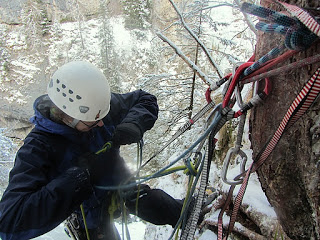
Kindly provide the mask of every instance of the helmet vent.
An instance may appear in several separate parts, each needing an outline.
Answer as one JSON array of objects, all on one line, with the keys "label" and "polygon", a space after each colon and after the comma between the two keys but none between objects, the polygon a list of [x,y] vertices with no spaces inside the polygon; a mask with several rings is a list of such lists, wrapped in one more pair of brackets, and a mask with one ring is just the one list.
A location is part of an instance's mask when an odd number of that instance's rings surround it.
[{"label": "helmet vent", "polygon": [[81,113],[86,113],[89,109],[89,107],[83,106],[79,106],[79,109]]},{"label": "helmet vent", "polygon": [[70,103],[71,102],[73,102],[75,101],[71,98],[69,98]]},{"label": "helmet vent", "polygon": [[76,95],[76,97],[78,100],[82,99],[82,97],[78,95]]}]

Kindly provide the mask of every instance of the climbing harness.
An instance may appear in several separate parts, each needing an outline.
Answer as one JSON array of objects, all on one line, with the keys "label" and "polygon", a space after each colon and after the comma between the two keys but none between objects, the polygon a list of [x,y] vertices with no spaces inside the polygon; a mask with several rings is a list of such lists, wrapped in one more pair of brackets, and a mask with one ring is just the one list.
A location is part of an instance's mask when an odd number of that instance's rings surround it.
[{"label": "climbing harness", "polygon": [[77,214],[73,213],[66,219],[66,220],[64,224],[64,229],[68,236],[73,239],[76,240],[83,240],[87,238],[86,234],[84,232],[80,226],[80,223]]}]

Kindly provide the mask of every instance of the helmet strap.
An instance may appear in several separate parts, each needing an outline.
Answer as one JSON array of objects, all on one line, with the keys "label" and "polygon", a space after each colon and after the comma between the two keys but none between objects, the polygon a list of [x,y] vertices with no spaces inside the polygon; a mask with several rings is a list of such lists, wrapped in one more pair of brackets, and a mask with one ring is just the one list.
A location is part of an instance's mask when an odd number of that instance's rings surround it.
[{"label": "helmet strap", "polygon": [[67,125],[72,128],[76,128],[75,127],[79,122],[81,120],[75,119],[74,119],[71,121],[66,120],[68,121],[64,121],[66,125]]}]

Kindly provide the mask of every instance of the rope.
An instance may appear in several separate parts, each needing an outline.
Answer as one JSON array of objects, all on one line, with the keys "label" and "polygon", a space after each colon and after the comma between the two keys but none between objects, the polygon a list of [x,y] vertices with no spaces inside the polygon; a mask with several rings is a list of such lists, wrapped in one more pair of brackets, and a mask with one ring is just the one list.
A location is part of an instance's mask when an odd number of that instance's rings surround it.
[{"label": "rope", "polygon": [[181,127],[171,138],[164,146],[162,146],[160,150],[159,150],[144,163],[139,169],[139,170],[145,166],[154,158],[159,154],[166,148],[175,140],[180,136],[186,131],[196,122],[206,113],[215,106],[215,103],[212,101],[205,106],[192,118]]},{"label": "rope", "polygon": [[287,11],[291,13],[292,15],[296,17],[311,31],[319,37],[320,37],[320,24],[310,15],[305,11],[297,6],[291,5],[290,4],[278,1],[281,4],[285,7]]},{"label": "rope", "polygon": [[179,161],[185,157],[197,146],[204,140],[210,133],[219,123],[222,117],[221,112],[220,114],[221,108],[221,104],[220,104],[215,107],[214,111],[216,114],[212,122],[202,135],[186,150],[179,156],[174,160],[166,166],[161,169],[157,172],[153,174],[152,175],[138,181],[137,182],[124,185],[114,186],[103,186],[95,185],[94,187],[98,189],[107,190],[112,190],[129,189],[137,185],[137,184],[141,184],[156,177],[159,173],[164,171],[168,169]]},{"label": "rope", "polygon": [[[86,220],[86,218],[84,210],[83,204],[81,204],[80,207],[82,217],[84,224],[87,240],[90,240],[90,236]],[[108,141],[110,142],[106,142],[100,150],[95,153],[95,154],[99,154],[105,152],[111,148],[112,146],[112,142]]]},{"label": "rope", "polygon": [[293,26],[300,22],[298,22],[298,20],[270,9],[260,6],[245,2],[244,2],[241,7],[241,11],[247,13],[254,15],[258,17],[263,18],[271,22],[273,22],[277,24],[289,27]]},{"label": "rope", "polygon": [[[294,69],[300,68],[304,66],[312,64],[318,62],[320,62],[320,54],[317,54],[317,55],[303,59],[281,67],[271,70],[267,72],[259,71],[254,72],[252,75],[248,76],[248,78],[245,78],[240,82],[244,84],[256,81],[261,79],[270,77],[286,73]],[[262,73],[258,74],[260,73],[258,72],[264,72]],[[276,64],[271,64],[274,65]]]},{"label": "rope", "polygon": [[[203,156],[199,168],[199,170],[196,176],[191,175],[189,179],[188,188],[185,200],[184,201],[183,206],[180,217],[178,220],[176,225],[169,238],[171,240],[175,232],[179,229],[183,222],[185,218],[192,199],[192,194],[195,190],[201,173],[203,168],[203,165],[205,160],[205,156]],[[205,141],[205,139],[202,140]]]},{"label": "rope", "polygon": [[90,237],[88,228],[85,215],[83,204],[80,205],[81,213],[82,215],[85,228],[85,229],[87,240],[90,240]]},{"label": "rope", "polygon": [[251,66],[247,67],[243,73],[244,76],[247,76],[253,72],[258,69],[270,60],[274,58],[280,54],[285,48],[285,46],[283,45],[279,47],[277,47],[275,48],[270,51],[253,64]]},{"label": "rope", "polygon": [[[234,203],[234,207],[230,221],[228,230],[224,239],[227,239],[228,235],[233,229],[235,222],[248,182],[250,174],[258,169],[264,162],[269,156],[273,150],[276,146],[284,132],[286,130],[290,127],[306,112],[316,99],[320,92],[320,66],[312,76],[307,82],[302,89],[289,108],[273,137],[270,140],[260,152],[257,157],[246,172],[244,179],[236,198]],[[218,239],[222,240],[222,234],[223,236],[222,227],[223,229],[222,217],[223,213],[227,207],[226,204],[221,211],[219,215],[220,216],[218,225]],[[234,188],[231,187],[229,191],[229,195],[232,195]]]},{"label": "rope", "polygon": [[[317,35],[313,32],[308,29],[305,25],[301,24],[300,19],[296,18],[297,17],[292,18],[285,15],[269,9],[263,7],[248,3],[243,3],[241,7],[241,11],[252,14],[261,18],[263,18],[274,23],[272,25],[264,23],[258,23],[255,28],[269,32],[276,32],[281,34],[285,34],[285,45],[288,49],[297,50],[306,49],[311,45],[313,41],[317,39]],[[314,30],[315,23],[310,27]],[[308,22],[309,21],[311,17],[309,15]]]},{"label": "rope", "polygon": [[263,22],[259,22],[254,26],[259,30],[268,33],[272,33],[274,32],[285,35],[289,28],[288,27],[277,24],[268,24]]},{"label": "rope", "polygon": [[[197,224],[199,219],[202,208],[202,207],[204,200],[206,188],[208,181],[208,177],[210,169],[210,162],[211,162],[214,151],[213,152],[215,142],[214,139],[215,133],[218,129],[214,129],[214,131],[210,134],[206,154],[206,158],[204,161],[202,172],[201,174],[200,185],[197,198],[196,203],[193,209],[192,214],[189,218],[184,232],[188,232],[187,233],[187,235],[183,235],[182,239],[193,240],[196,229]],[[190,229],[188,230],[186,231],[186,229]]]}]

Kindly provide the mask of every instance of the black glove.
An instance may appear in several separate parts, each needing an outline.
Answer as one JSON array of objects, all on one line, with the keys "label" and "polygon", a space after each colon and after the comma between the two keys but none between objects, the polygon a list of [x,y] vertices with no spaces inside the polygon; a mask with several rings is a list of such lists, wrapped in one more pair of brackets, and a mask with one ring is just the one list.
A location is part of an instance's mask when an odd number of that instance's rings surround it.
[{"label": "black glove", "polygon": [[122,190],[121,195],[124,200],[127,204],[132,204],[133,202],[134,206],[137,199],[138,197],[139,199],[147,195],[150,190],[151,190],[149,186],[145,184],[141,184],[139,185],[134,187],[123,191]]},{"label": "black glove", "polygon": [[130,123],[121,123],[123,124],[119,124],[116,128],[113,137],[113,144],[116,146],[124,145],[138,142],[142,139],[142,135],[143,135],[140,129],[136,124]]},{"label": "black glove", "polygon": [[97,180],[99,180],[103,174],[103,168],[102,170],[100,166],[99,168],[98,159],[98,155],[93,153],[88,152],[78,158],[76,162],[76,166],[87,171],[90,177],[90,182],[93,184],[97,182]]}]

